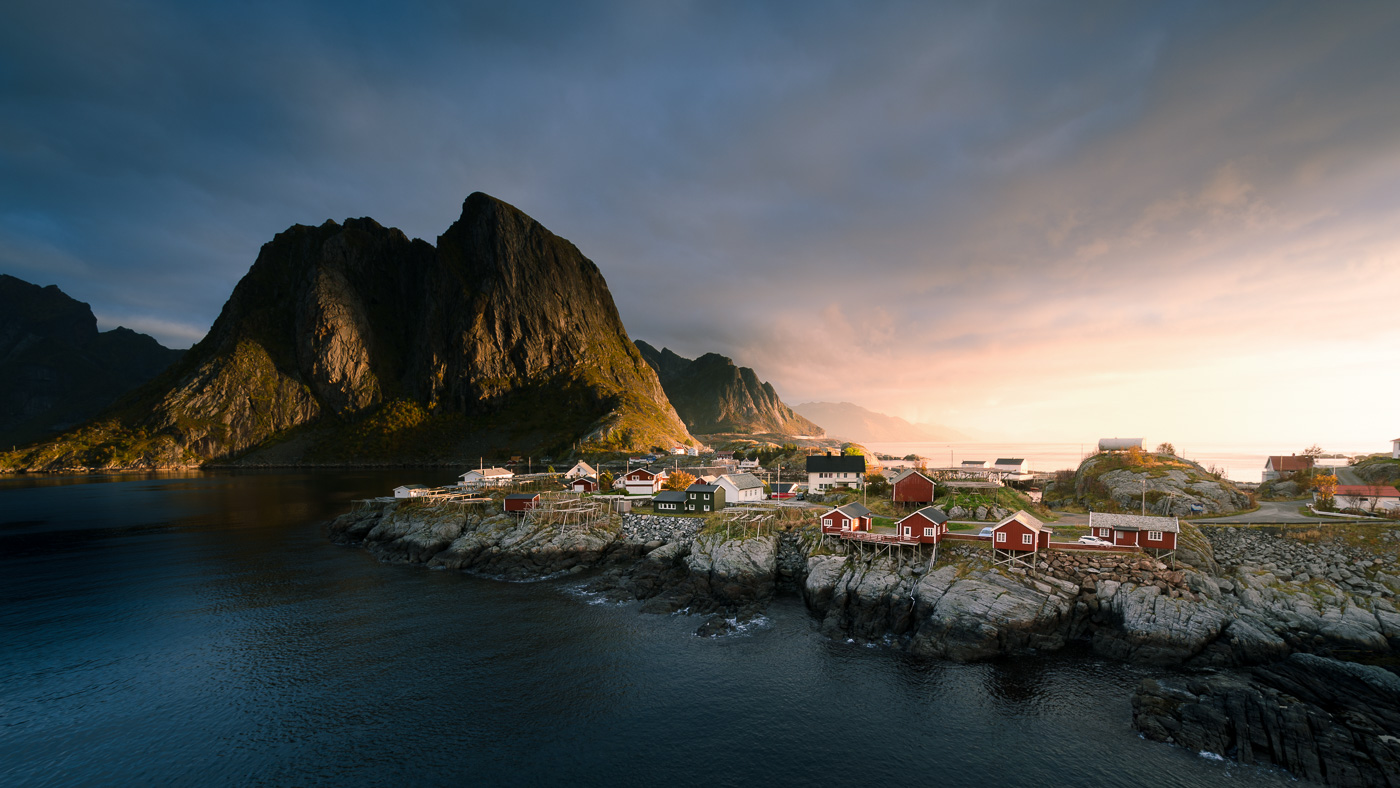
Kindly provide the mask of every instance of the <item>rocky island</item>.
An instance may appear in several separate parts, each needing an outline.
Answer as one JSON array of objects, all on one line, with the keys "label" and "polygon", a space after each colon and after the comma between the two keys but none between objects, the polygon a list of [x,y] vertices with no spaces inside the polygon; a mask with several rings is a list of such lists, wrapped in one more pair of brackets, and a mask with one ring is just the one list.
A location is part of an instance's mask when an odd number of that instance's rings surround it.
[{"label": "rocky island", "polygon": [[[1299,655],[1314,659],[1293,671],[1361,656],[1386,657],[1399,641],[1400,527],[1364,526],[1360,536],[1305,529],[1246,530],[1183,524],[1183,563],[1174,568],[1139,553],[1076,554],[1053,550],[1031,571],[992,566],[979,544],[944,544],[934,561],[927,552],[862,553],[848,543],[825,540],[811,518],[790,510],[755,528],[711,519],[616,513],[567,528],[491,509],[382,502],[363,504],[328,525],[329,536],[338,543],[361,545],[385,561],[414,563],[521,581],[574,576],[594,592],[639,602],[642,612],[685,612],[701,616],[699,635],[721,634],[743,618],[758,615],[777,594],[800,595],[824,634],[877,643],[918,655],[970,662],[1081,646],[1100,656],[1195,673],[1272,665]],[[1254,735],[1244,728],[1201,729],[1197,713],[1178,712],[1183,695],[1169,677],[1141,696],[1139,724],[1147,734],[1180,742],[1210,741],[1220,754],[1241,752],[1237,737]],[[1367,768],[1397,776],[1380,747]],[[1251,756],[1296,769],[1295,761],[1265,749]],[[1326,780],[1339,785],[1389,784],[1342,780],[1335,771]],[[1190,693],[1197,704],[1214,692],[1203,685]]]}]

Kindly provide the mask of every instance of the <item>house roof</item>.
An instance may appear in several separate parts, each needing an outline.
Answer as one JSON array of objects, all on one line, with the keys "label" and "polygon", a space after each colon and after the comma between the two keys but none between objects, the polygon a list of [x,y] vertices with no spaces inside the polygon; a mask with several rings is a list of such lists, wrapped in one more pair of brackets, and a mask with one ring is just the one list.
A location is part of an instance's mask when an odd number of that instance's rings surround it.
[{"label": "house roof", "polygon": [[473,469],[468,471],[461,475],[462,478],[475,472],[484,477],[509,476],[513,476],[512,472],[506,469],[497,467],[491,467],[493,468]]},{"label": "house roof", "polygon": [[515,494],[509,494],[505,496],[506,500],[531,500],[539,498],[539,493],[517,493]]},{"label": "house roof", "polygon": [[1036,518],[1023,510],[1019,510],[1005,518],[992,527],[994,531],[1015,521],[1035,532],[1039,532],[1045,528],[1044,524]]},{"label": "house roof", "polygon": [[1108,527],[1121,531],[1145,531],[1152,530],[1176,533],[1180,531],[1179,522],[1176,517],[1135,515],[1091,512],[1089,527]]},{"label": "house roof", "polygon": [[1281,472],[1288,472],[1312,469],[1313,461],[1311,457],[1300,455],[1290,455],[1286,456],[1274,455],[1267,458],[1266,467]]},{"label": "house roof", "polygon": [[595,469],[587,463],[583,461],[579,461],[569,470],[581,470],[589,474],[596,474],[596,469]]},{"label": "house roof", "polygon": [[1019,466],[1025,463],[1026,459],[1016,458],[999,458],[992,464],[999,466],[1005,465],[1010,466]]},{"label": "house roof", "polygon": [[666,502],[683,503],[687,500],[685,492],[679,491],[671,491],[667,490],[656,494],[653,498],[653,502]]},{"label": "house roof", "polygon": [[837,508],[831,511],[840,512],[848,517],[854,518],[869,517],[873,512],[858,502],[853,502]]},{"label": "house roof", "polygon": [[808,456],[806,460],[806,470],[810,473],[815,472],[862,473],[866,472],[866,461],[863,455],[840,455],[826,454]]},{"label": "house roof", "polygon": [[1400,497],[1400,490],[1394,487],[1379,485],[1339,485],[1334,488],[1334,495],[1343,495],[1351,497]]},{"label": "house roof", "polygon": [[927,506],[916,511],[898,521],[898,525],[916,516],[937,524],[947,523],[948,517],[942,509],[932,506]]},{"label": "house roof", "polygon": [[689,486],[686,491],[690,492],[713,493],[719,489],[721,489],[717,486],[699,483],[696,483]]},{"label": "house roof", "polygon": [[587,476],[579,477],[573,480],[570,484],[576,484],[580,482],[587,482],[595,485],[599,484],[596,476]]},{"label": "house roof", "polygon": [[795,483],[776,483],[772,485],[773,492],[780,494],[785,494],[793,491],[798,485]]},{"label": "house roof", "polygon": [[922,477],[927,481],[932,482],[934,481],[917,469],[907,468],[896,474],[891,483],[898,483],[912,475],[917,475]]},{"label": "house roof", "polygon": [[425,485],[419,484],[407,484],[394,488],[397,489],[427,489]]},{"label": "house roof", "polygon": [[646,468],[636,468],[638,469],[633,469],[626,474],[624,478],[631,477],[634,475],[639,475],[644,474],[650,478],[654,478],[659,475],[659,474]]},{"label": "house roof", "polygon": [[727,479],[737,490],[741,490],[759,488],[763,488],[763,482],[752,474],[744,473],[738,474],[727,474],[720,477],[719,482]]}]

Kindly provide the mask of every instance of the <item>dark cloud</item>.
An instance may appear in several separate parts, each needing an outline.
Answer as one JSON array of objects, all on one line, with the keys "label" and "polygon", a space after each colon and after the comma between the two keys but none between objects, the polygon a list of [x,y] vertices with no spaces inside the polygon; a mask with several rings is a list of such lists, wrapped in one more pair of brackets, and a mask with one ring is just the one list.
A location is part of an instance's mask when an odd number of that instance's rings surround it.
[{"label": "dark cloud", "polygon": [[[266,3],[80,2],[57,5],[21,0],[0,10],[0,269],[89,299],[105,323],[127,321],[180,345],[206,328],[262,243],[288,225],[367,215],[431,241],[455,219],[465,194],[480,189],[516,204],[577,245],[604,269],[632,334],[692,356],[714,349],[756,366],[795,399],[828,395],[834,379],[873,405],[922,415],[951,396],[933,378],[994,360],[1012,367],[1069,345],[1107,356],[1129,337],[1177,360],[1198,352],[1198,330],[1247,343],[1255,326],[1310,306],[1321,319],[1357,313],[1345,281],[1308,287],[1318,266],[1393,286],[1400,122],[1400,10],[1392,4],[1218,3],[1125,4],[731,3],[663,2],[561,3]],[[855,358],[822,351],[832,341],[861,349]],[[964,400],[997,398],[970,386]],[[917,352],[893,339],[922,337]]]}]

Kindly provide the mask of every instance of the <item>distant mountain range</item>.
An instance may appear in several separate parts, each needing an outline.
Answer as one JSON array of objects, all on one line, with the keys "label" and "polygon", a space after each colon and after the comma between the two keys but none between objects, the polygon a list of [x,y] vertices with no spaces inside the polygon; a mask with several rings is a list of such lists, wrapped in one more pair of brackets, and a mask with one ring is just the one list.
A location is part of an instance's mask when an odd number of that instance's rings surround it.
[{"label": "distant mountain range", "polygon": [[660,350],[639,339],[635,344],[648,364],[656,371],[668,398],[693,435],[728,434],[772,434],[821,436],[825,434],[822,428],[802,416],[781,401],[772,385],[759,379],[752,368],[736,366],[730,358],[710,352],[692,361],[664,348]]},{"label": "distant mountain range", "polygon": [[8,275],[0,275],[0,447],[6,450],[57,434],[93,417],[128,392],[159,374],[182,356],[184,351],[163,347],[154,338],[122,327],[99,333],[91,307],[66,295],[55,286],[41,287]]},{"label": "distant mountain range", "polygon": [[606,284],[596,264],[519,210],[484,193],[468,196],[458,220],[432,245],[365,218],[312,226],[294,225],[263,246],[256,261],[234,290],[208,335],[171,368],[99,420],[0,461],[11,469],[184,467],[235,460],[265,464],[440,461],[506,453],[563,453],[577,445],[597,450],[632,451],[694,443],[652,370],[629,340]]},{"label": "distant mountain range", "polygon": [[793,406],[795,411],[810,420],[823,426],[830,435],[859,443],[882,442],[929,442],[970,440],[969,436],[952,428],[937,424],[913,423],[901,418],[875,412],[849,402],[809,402]]}]

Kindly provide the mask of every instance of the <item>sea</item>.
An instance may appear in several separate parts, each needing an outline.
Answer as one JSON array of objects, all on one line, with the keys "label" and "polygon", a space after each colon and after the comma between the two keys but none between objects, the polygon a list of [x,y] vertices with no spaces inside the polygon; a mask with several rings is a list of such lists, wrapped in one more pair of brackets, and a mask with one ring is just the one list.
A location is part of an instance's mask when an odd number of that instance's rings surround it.
[{"label": "sea", "polygon": [[698,616],[649,614],[587,593],[576,578],[518,584],[377,561],[363,550],[327,542],[322,524],[360,499],[408,482],[446,482],[420,470],[15,476],[0,479],[0,786],[758,785],[1123,786],[1276,786],[1292,781],[1287,774],[1142,739],[1131,727],[1130,692],[1158,670],[1105,661],[1083,650],[964,664],[910,657],[889,646],[829,639],[795,596],[778,598],[766,615],[721,638],[697,637]]},{"label": "sea", "polygon": [[[865,444],[870,450],[886,455],[900,457],[915,454],[941,466],[953,466],[968,460],[983,460],[990,464],[999,458],[1027,458],[1030,470],[1040,472],[1076,469],[1083,459],[1097,451],[1097,441],[1090,443],[1013,443],[937,442],[876,442]],[[1226,478],[1237,482],[1260,483],[1268,456],[1301,453],[1303,446],[1277,444],[1174,444],[1177,455],[1197,462],[1206,468],[1222,470]],[[1352,456],[1380,451],[1385,447],[1328,452]],[[1148,445],[1143,448],[1150,450],[1156,446]]]}]

